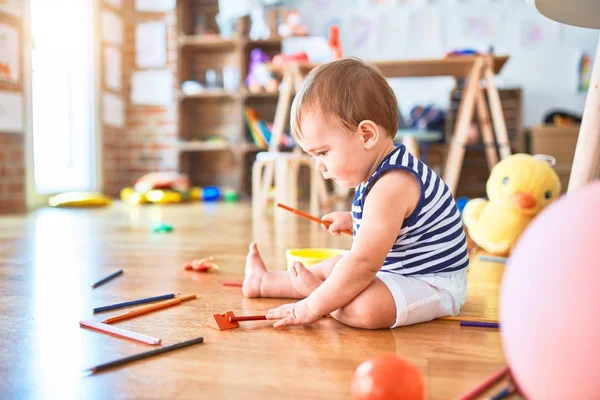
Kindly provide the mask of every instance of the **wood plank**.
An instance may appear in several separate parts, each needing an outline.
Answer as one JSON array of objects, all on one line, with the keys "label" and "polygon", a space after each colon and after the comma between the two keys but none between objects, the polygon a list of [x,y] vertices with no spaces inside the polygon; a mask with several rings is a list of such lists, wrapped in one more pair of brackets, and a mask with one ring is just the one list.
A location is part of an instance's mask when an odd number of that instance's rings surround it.
[{"label": "wood plank", "polygon": [[[293,247],[317,247],[350,248],[351,238],[330,236],[314,224],[292,215],[276,221],[271,217],[252,222],[250,204],[194,204],[130,207],[117,202],[108,208],[71,210],[43,208],[23,217],[0,217],[0,294],[0,322],[5,345],[0,353],[0,392],[3,398],[41,397],[72,398],[100,397],[165,398],[255,398],[270,399],[293,398],[350,398],[350,381],[358,364],[382,352],[393,352],[414,362],[425,376],[431,400],[456,398],[505,364],[499,332],[494,329],[461,327],[453,321],[436,321],[401,328],[370,331],[347,327],[328,317],[310,326],[275,330],[269,321],[243,322],[238,329],[220,332],[203,326],[211,313],[232,311],[237,315],[262,314],[289,299],[245,299],[239,288],[221,286],[220,281],[242,279],[248,243],[256,239],[269,270],[285,270],[285,249]],[[112,317],[123,309],[95,317],[91,311],[96,306],[171,292],[198,293],[199,299],[116,324],[121,328],[161,338],[165,346],[203,335],[205,343],[134,363],[93,376],[81,378],[80,371],[94,365],[149,350],[149,346],[79,328],[78,320]],[[469,298],[464,312],[480,309],[492,316],[497,299],[502,270],[500,265],[474,260],[469,275]],[[221,271],[204,273],[183,270],[184,262],[212,255]],[[125,270],[122,276],[92,291],[88,284],[118,268]],[[175,227],[171,234],[152,234],[151,223],[169,222]]]},{"label": "wood plank", "polygon": [[232,50],[238,41],[231,39],[225,39],[218,35],[187,35],[179,38],[178,42],[181,48],[207,49],[218,50]]},{"label": "wood plank", "polygon": [[[408,60],[392,61],[370,61],[370,63],[375,64],[385,77],[423,77],[446,76],[452,76],[458,78],[466,78],[469,74],[477,57],[473,56],[459,56],[439,59]],[[508,59],[508,56],[494,56],[494,72],[498,74]],[[300,70],[304,75],[319,65],[310,63],[299,63]],[[282,73],[283,70],[281,66],[275,66],[271,65],[270,70],[277,73]]]}]

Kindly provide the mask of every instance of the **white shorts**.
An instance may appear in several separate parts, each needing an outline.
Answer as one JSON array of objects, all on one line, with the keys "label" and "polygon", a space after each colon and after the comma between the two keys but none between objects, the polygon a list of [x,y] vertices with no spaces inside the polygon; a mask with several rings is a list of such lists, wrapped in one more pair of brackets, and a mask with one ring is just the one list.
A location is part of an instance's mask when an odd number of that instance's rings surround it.
[{"label": "white shorts", "polygon": [[388,287],[394,299],[396,306],[396,320],[392,328],[429,321],[443,316],[458,315],[461,308],[466,300],[467,278],[467,269],[456,272],[421,275],[404,276],[385,271],[379,271],[376,276]]}]

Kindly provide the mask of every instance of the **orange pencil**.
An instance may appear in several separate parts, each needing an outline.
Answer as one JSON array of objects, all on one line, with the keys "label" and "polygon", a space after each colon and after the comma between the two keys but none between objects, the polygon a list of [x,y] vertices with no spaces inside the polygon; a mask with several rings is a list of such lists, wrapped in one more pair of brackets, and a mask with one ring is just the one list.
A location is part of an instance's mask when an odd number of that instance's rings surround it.
[{"label": "orange pencil", "polygon": [[157,310],[179,304],[184,301],[198,297],[195,293],[190,295],[184,296],[162,302],[152,305],[135,309],[123,314],[103,320],[102,323],[109,324],[131,318]]},{"label": "orange pencil", "polygon": [[[277,206],[293,213],[310,220],[316,222],[323,224],[324,224],[328,229],[331,224],[331,222],[323,220],[319,218],[294,208],[284,205],[280,203],[277,203]],[[347,234],[351,236],[353,236],[353,232],[350,230],[341,230],[341,232]]]}]

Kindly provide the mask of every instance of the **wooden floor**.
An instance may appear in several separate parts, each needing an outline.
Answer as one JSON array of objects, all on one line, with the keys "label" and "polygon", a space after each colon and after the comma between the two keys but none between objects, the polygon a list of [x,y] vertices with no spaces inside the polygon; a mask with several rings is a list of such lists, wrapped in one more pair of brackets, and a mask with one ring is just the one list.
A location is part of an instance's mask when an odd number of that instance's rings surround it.
[{"label": "wooden floor", "polygon": [[[350,237],[331,237],[314,224],[290,215],[274,223],[273,218],[252,222],[248,204],[191,205],[130,207],[117,203],[102,209],[41,209],[22,217],[0,217],[0,398],[208,398],[253,398],[270,399],[293,398],[349,398],[351,377],[359,363],[381,352],[393,352],[413,361],[426,378],[430,399],[452,399],[468,390],[505,365],[499,332],[494,329],[461,327],[454,321],[437,321],[401,328],[372,331],[349,328],[328,317],[310,326],[275,330],[268,321],[246,322],[240,328],[221,332],[203,326],[212,313],[231,311],[237,314],[258,314],[287,301],[282,299],[245,299],[239,288],[223,287],[220,282],[227,279],[242,279],[248,243],[257,240],[269,269],[285,269],[285,249],[291,247],[350,247]],[[89,376],[82,375],[82,369],[154,348],[78,327],[80,320],[101,320],[125,310],[92,315],[93,307],[170,292],[197,293],[199,298],[178,306],[115,324],[122,328],[161,338],[164,346],[203,335],[205,343]],[[473,261],[470,276],[469,299],[463,313],[496,319],[498,285],[502,272],[502,265]],[[204,274],[182,270],[185,261],[213,255],[222,271]],[[125,274],[92,291],[89,284],[121,267]],[[173,223],[173,233],[152,233],[151,225],[158,222]]]}]

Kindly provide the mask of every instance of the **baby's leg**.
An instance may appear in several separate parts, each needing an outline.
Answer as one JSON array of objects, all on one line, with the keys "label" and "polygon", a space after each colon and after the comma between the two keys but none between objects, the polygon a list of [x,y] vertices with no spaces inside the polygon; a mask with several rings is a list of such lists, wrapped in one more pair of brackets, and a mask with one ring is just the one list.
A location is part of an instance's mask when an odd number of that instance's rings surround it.
[{"label": "baby's leg", "polygon": [[433,275],[425,277],[418,277],[404,276],[381,271],[372,283],[354,299],[345,306],[330,314],[337,320],[347,325],[360,328],[371,329],[385,328],[410,325],[430,321],[437,318],[449,315],[457,315],[466,297],[466,273],[462,271],[450,276]]},{"label": "baby's leg", "polygon": [[340,322],[346,325],[358,328],[369,329],[389,328],[393,326],[396,320],[396,304],[394,298],[386,285],[380,279],[375,278],[370,285],[345,306],[331,313],[331,316]]},{"label": "baby's leg", "polygon": [[[300,299],[307,296],[294,288],[291,277],[294,276],[288,271],[278,271],[268,272],[264,263],[260,256],[256,243],[251,243],[246,261],[245,272],[245,277],[242,288],[243,294],[247,297],[293,298]],[[310,268],[315,272],[315,278],[319,277],[323,277],[320,282],[327,276],[340,257],[334,257]]]}]

